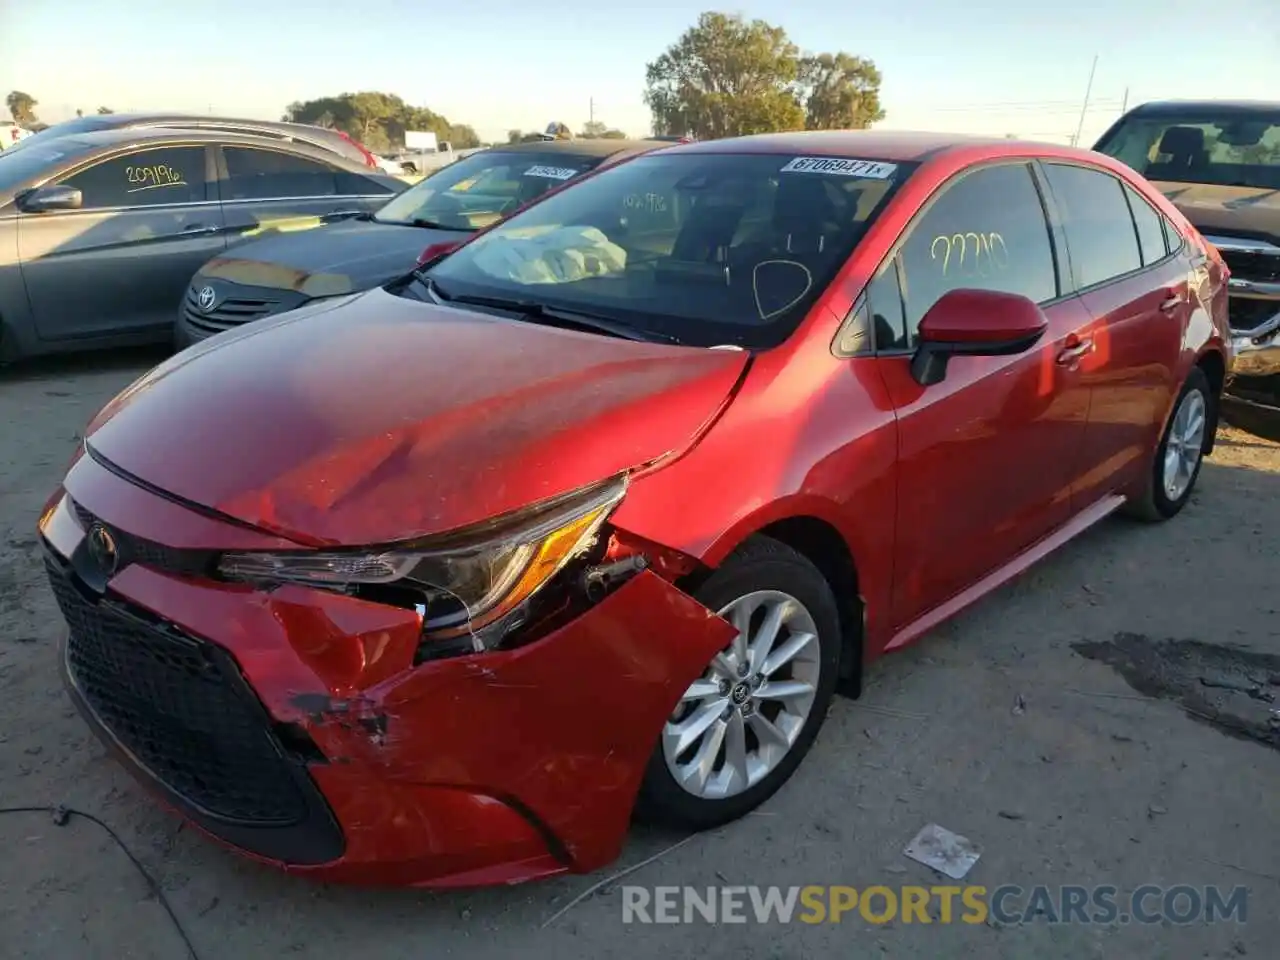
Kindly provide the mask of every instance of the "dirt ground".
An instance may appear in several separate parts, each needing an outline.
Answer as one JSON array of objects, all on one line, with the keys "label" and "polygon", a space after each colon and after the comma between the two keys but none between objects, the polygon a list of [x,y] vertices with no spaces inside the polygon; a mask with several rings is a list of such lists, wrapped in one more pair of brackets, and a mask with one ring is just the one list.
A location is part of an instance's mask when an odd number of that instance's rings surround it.
[{"label": "dirt ground", "polygon": [[[1192,504],[1173,522],[1155,527],[1109,520],[962,617],[872,668],[862,701],[837,700],[818,744],[791,784],[755,815],[664,854],[620,882],[649,885],[937,884],[938,878],[900,852],[921,826],[933,821],[975,840],[983,854],[965,882],[984,884],[1248,886],[1247,922],[1160,925],[867,923],[854,913],[837,925],[623,925],[619,885],[607,885],[544,928],[545,921],[610,873],[457,895],[324,888],[249,864],[194,835],[151,803],[93,739],[60,690],[53,656],[58,614],[41,572],[33,523],[93,411],[158,357],[137,354],[72,361],[0,373],[0,807],[66,805],[101,817],[154,876],[200,957],[424,958],[661,956],[667,958],[919,957],[925,960],[1268,957],[1280,938],[1280,761],[1267,680],[1280,698],[1280,591],[1280,447],[1225,429]],[[103,829],[79,817],[60,827],[45,813],[0,815],[0,957],[181,958],[186,950],[159,900]],[[681,837],[637,831],[617,869],[658,854]]]}]

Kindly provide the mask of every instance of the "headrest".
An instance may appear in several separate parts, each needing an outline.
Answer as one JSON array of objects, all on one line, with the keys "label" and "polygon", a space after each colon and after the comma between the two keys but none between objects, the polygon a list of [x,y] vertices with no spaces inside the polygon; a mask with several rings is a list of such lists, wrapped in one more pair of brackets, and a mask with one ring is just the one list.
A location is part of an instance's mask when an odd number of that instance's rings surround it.
[{"label": "headrest", "polygon": [[805,174],[783,175],[776,192],[773,217],[775,225],[790,232],[805,232],[818,233],[832,225],[841,222],[843,211],[839,202],[838,193],[839,188],[826,182],[824,178]]},{"label": "headrest", "polygon": [[1203,151],[1205,146],[1205,137],[1203,129],[1198,127],[1180,126],[1175,126],[1167,129],[1162,136],[1159,147],[1161,153],[1174,156],[1190,156]]}]

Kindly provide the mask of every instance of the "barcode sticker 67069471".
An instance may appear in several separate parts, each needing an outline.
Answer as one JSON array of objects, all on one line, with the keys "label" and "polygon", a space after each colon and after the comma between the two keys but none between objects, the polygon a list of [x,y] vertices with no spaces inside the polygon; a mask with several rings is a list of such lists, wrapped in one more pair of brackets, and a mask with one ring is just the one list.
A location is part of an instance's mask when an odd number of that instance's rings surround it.
[{"label": "barcode sticker 67069471", "polygon": [[897,164],[877,161],[832,157],[800,157],[793,159],[781,168],[780,173],[809,173],[861,177],[873,179],[889,179],[897,169]]}]

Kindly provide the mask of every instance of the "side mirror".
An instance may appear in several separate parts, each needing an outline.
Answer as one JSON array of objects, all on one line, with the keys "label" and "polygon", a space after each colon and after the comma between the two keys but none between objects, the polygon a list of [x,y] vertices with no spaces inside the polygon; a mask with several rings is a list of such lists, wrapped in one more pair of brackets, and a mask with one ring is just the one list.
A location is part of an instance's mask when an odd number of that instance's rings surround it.
[{"label": "side mirror", "polygon": [[1034,302],[1021,295],[977,289],[957,289],[944,294],[926,313],[919,325],[919,345],[911,360],[911,375],[922,387],[936,384],[945,378],[948,360],[952,356],[1006,356],[1025,352],[1037,343],[1048,327],[1047,317]]},{"label": "side mirror", "polygon": [[461,245],[461,241],[444,241],[428,245],[422,252],[417,261],[417,266],[421,267],[440,259]]},{"label": "side mirror", "polygon": [[59,210],[73,210],[81,208],[83,201],[81,190],[72,186],[56,184],[39,187],[22,194],[17,201],[18,208],[23,212],[38,213]]}]

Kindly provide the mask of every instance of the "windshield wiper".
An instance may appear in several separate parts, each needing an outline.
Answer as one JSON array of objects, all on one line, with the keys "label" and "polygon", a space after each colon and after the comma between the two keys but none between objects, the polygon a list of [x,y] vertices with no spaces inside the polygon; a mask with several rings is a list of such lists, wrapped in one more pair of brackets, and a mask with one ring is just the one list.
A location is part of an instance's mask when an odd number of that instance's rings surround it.
[{"label": "windshield wiper", "polygon": [[407,222],[412,226],[416,227],[461,232],[472,232],[473,228],[466,226],[452,225],[425,218],[415,218]]},{"label": "windshield wiper", "polygon": [[446,296],[434,281],[427,277],[419,275],[432,297],[438,302],[488,307],[518,314],[525,319],[554,326],[577,328],[630,340],[644,342],[659,341],[669,343],[679,343],[678,338],[665,334],[647,330],[642,331],[597,314],[548,306],[537,302],[510,298],[459,295]]},{"label": "windshield wiper", "polygon": [[408,220],[401,220],[383,219],[374,215],[369,218],[378,223],[387,225],[404,226],[459,232],[474,232],[474,228],[464,226],[452,225],[425,218],[415,218]]}]

